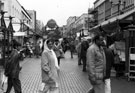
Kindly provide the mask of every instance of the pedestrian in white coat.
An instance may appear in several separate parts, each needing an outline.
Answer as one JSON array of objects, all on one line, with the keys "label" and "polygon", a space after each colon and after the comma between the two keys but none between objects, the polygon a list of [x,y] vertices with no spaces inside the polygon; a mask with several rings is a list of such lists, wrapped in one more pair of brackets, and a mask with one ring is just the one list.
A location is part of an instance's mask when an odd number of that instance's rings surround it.
[{"label": "pedestrian in white coat", "polygon": [[42,82],[45,83],[44,90],[43,88],[43,93],[49,93],[47,92],[52,93],[59,93],[58,90],[58,80],[59,82],[58,77],[58,72],[59,68],[57,58],[52,48],[53,47],[53,43],[52,40],[48,39],[50,40],[46,40],[44,44],[44,50],[42,54],[41,60],[41,64],[42,78]]}]

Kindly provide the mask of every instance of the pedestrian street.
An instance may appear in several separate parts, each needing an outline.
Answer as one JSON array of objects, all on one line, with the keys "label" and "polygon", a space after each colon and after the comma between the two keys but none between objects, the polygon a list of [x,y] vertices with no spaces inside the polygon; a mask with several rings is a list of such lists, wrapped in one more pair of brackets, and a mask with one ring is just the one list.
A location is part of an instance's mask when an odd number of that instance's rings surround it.
[{"label": "pedestrian street", "polygon": [[[77,57],[75,54],[73,59],[70,58],[70,52],[66,52],[65,57],[64,59],[61,59],[60,70],[60,75],[59,73],[60,81],[60,93],[86,93],[86,92],[91,86],[88,80],[87,73],[82,72],[82,67],[77,65]],[[32,57],[34,58],[29,58],[23,59],[25,60],[21,62],[22,68],[21,72],[20,73],[20,78],[22,85],[22,92],[25,93],[39,93],[39,90],[41,82],[41,71],[40,64],[41,60],[40,58]],[[14,93],[14,89],[13,88],[11,93]],[[6,89],[6,84],[5,86],[5,91]]]},{"label": "pedestrian street", "polygon": [[[60,85],[59,87],[60,93],[87,93],[87,91],[91,86],[90,81],[89,83],[87,72],[83,72],[82,69],[82,65],[80,66],[78,66],[77,61],[77,57],[75,54],[73,59],[71,58],[70,57],[70,53],[71,52],[67,51],[64,59],[61,59],[60,68],[60,72],[59,76],[60,81]],[[22,85],[22,93],[39,93],[39,89],[41,84],[41,71],[40,64],[41,60],[40,58],[32,57],[33,58],[29,58],[23,59],[25,60],[21,62],[22,69],[20,73],[20,78]],[[135,89],[135,87],[134,89],[135,83],[132,81],[128,81],[124,78],[119,77],[121,78],[112,77],[111,79],[112,87],[112,93],[134,93]],[[14,89],[13,88],[11,93],[14,93]],[[6,90],[6,86],[5,84],[5,88]]]}]

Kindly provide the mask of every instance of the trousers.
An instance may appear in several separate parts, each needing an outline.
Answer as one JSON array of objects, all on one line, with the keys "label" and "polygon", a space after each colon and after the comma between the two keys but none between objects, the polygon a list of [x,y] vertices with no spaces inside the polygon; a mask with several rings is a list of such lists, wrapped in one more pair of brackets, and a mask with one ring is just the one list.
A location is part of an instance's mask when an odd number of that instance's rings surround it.
[{"label": "trousers", "polygon": [[105,93],[105,89],[104,82],[103,82],[100,84],[93,85],[94,93]]},{"label": "trousers", "polygon": [[111,93],[111,80],[109,79],[105,79],[104,84],[105,82],[105,93]]},{"label": "trousers", "polygon": [[10,92],[13,86],[14,88],[15,93],[22,93],[21,88],[21,83],[19,79],[20,78],[16,78],[8,77],[8,84],[6,93],[10,93]]}]

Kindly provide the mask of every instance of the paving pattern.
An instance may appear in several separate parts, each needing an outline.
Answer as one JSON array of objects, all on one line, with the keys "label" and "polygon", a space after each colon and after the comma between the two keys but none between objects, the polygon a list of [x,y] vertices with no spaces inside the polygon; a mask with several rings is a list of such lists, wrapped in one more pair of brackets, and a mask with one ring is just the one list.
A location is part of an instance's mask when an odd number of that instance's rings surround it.
[{"label": "paving pattern", "polygon": [[[60,64],[61,69],[60,74],[60,93],[86,93],[86,92],[91,86],[88,79],[87,74],[86,72],[82,72],[82,67],[77,65],[77,59],[75,55],[73,59],[70,58],[70,56],[66,56],[66,58],[61,60],[61,66]],[[66,55],[68,54],[67,52]]]},{"label": "paving pattern", "polygon": [[[87,77],[87,73],[82,72],[82,67],[77,65],[77,59],[75,55],[73,59],[71,59],[69,55],[71,53],[67,52],[65,55],[65,58],[61,60],[60,69],[60,75],[59,73],[60,81],[60,85],[59,87],[60,93],[86,93],[86,92],[91,86],[89,82]],[[41,82],[41,74],[40,61],[42,60],[35,58],[29,58],[25,59],[22,63],[21,61],[22,68],[23,67],[20,73],[20,78],[22,86],[22,93],[39,93],[39,89]],[[14,93],[14,89],[13,88],[11,93]],[[6,90],[6,85],[5,88]]]},{"label": "paving pattern", "polygon": [[[64,59],[61,59],[59,79],[60,83],[59,89],[60,91],[60,93],[87,93],[87,91],[91,86],[91,85],[88,79],[87,72],[82,72],[82,66],[78,66],[77,63],[77,57],[75,54],[73,59],[70,58],[70,53],[68,52],[66,52],[65,57]],[[20,78],[22,85],[22,93],[39,93],[39,89],[41,84],[41,77],[40,58],[39,59],[35,58],[27,58],[22,62],[21,63],[22,67],[23,67],[20,73]],[[135,93],[135,87],[134,89],[135,83],[135,82],[129,81],[131,82],[126,81],[126,79],[119,78],[121,79],[112,78],[112,93]],[[13,88],[11,93],[14,93],[14,89]],[[5,90],[6,88],[6,84],[4,89]],[[0,93],[2,93],[1,90]]]}]

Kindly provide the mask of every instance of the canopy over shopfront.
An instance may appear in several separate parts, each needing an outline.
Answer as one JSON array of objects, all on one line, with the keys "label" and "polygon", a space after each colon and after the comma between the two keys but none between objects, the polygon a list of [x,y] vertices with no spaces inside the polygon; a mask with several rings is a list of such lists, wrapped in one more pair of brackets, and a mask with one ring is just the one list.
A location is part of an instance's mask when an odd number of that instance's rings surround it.
[{"label": "canopy over shopfront", "polygon": [[133,23],[135,19],[134,19],[133,15],[134,17],[135,9],[132,10],[127,12],[126,13],[115,17],[103,22],[100,24],[90,29],[90,32],[97,32],[101,31],[101,27],[102,29],[103,30],[107,32],[107,33],[111,33],[115,32],[119,30],[119,27],[121,27],[121,29],[122,29],[129,25]]}]

